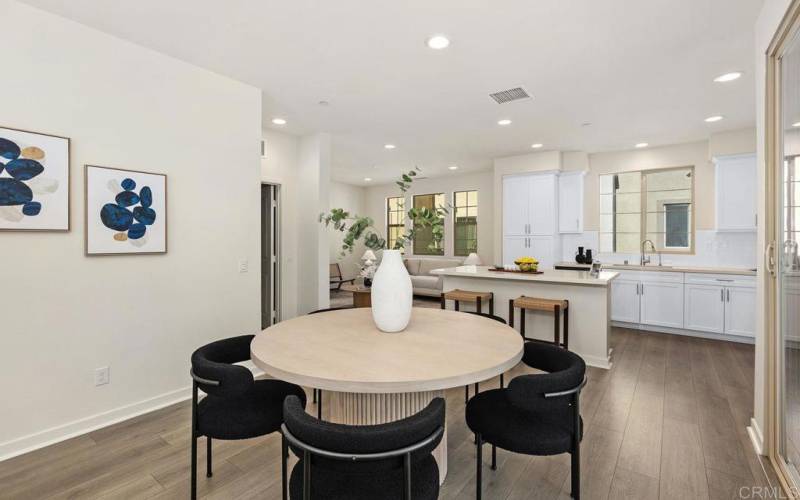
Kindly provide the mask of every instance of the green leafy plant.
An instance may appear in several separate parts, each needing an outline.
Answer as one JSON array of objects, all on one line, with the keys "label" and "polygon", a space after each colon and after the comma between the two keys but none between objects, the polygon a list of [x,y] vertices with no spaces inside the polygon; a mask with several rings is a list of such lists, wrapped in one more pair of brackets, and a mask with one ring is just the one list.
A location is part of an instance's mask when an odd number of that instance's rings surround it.
[{"label": "green leafy plant", "polygon": [[[356,215],[340,208],[335,208],[327,212],[320,213],[319,221],[329,227],[344,234],[341,251],[342,256],[353,252],[356,242],[362,239],[366,247],[374,251],[386,249],[387,242],[374,227],[374,222],[373,218]],[[425,207],[418,209],[412,208],[405,212],[412,225],[397,240],[393,249],[400,250],[412,242],[418,231],[424,228],[431,228],[432,236],[432,242],[428,245],[428,249],[440,249],[444,236],[444,220],[449,211],[449,207],[441,206],[432,209]],[[415,169],[405,173],[396,182],[401,192],[405,193],[409,190],[420,169],[416,166]]]}]

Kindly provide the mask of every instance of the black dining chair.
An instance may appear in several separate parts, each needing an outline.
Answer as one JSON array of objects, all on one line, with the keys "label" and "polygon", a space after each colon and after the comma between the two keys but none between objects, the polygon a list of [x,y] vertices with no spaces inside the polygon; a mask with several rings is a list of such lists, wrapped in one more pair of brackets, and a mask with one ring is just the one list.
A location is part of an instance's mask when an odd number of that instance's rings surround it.
[{"label": "black dining chair", "polygon": [[[467,313],[487,318],[499,322],[503,324],[508,324],[504,318],[492,314],[476,312],[467,312]],[[469,400],[469,384],[465,388],[465,405]],[[500,387],[503,388],[504,386],[504,374],[500,374]],[[479,383],[475,383],[474,386],[476,395],[479,391]]]},{"label": "black dining chair", "polygon": [[[322,418],[322,390],[320,389],[312,388],[313,397],[313,403],[317,405],[317,418],[320,419]],[[308,313],[309,315],[341,310],[352,309],[355,307],[351,306],[342,306],[316,310]]]},{"label": "black dining chair", "polygon": [[[250,369],[233,363],[250,360],[250,345],[254,335],[245,335],[212,342],[198,349],[192,354],[190,374],[193,380],[192,396],[191,451],[191,498],[196,499],[197,479],[197,439],[205,435],[207,444],[207,477],[212,477],[212,439],[231,440],[246,439],[265,435],[279,430],[283,422],[283,401],[288,396],[297,396],[298,405],[305,406],[305,393],[301,387],[284,381],[271,379],[255,380]],[[198,401],[198,388],[206,393],[206,397]]]},{"label": "black dining chair", "polygon": [[[445,413],[445,400],[437,397],[419,413],[394,422],[376,425],[352,426],[321,421],[306,413],[298,399],[290,397],[285,400],[282,451],[283,499],[366,500],[392,499],[419,500],[437,499],[439,492],[439,468],[431,452],[438,446],[444,433]],[[299,459],[287,484],[287,461],[289,448]]]},{"label": "black dining chair", "polygon": [[482,477],[482,444],[487,443],[492,445],[492,470],[496,469],[496,447],[517,453],[540,456],[571,453],[571,493],[573,498],[580,499],[580,443],[583,433],[583,426],[579,406],[579,395],[586,382],[584,360],[574,353],[555,346],[534,341],[525,343],[522,361],[528,366],[548,373],[523,375],[513,378],[507,388],[484,391],[470,399],[465,411],[467,425],[474,434],[477,450],[476,498],[481,499]]}]

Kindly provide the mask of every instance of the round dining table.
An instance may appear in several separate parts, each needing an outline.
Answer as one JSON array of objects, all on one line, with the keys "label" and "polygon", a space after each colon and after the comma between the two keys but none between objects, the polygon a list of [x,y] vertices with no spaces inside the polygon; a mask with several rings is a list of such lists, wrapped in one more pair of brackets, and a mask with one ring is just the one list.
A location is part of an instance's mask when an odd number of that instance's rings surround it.
[{"label": "round dining table", "polygon": [[[251,343],[252,361],[268,375],[300,385],[325,391],[327,419],[333,422],[354,425],[369,425],[395,421],[412,415],[422,410],[436,397],[444,397],[444,390],[484,381],[503,373],[517,365],[523,355],[523,341],[519,333],[500,322],[473,314],[430,308],[413,308],[410,323],[403,332],[385,333],[376,327],[369,307],[337,310],[302,316],[281,322],[262,331]],[[440,469],[440,482],[444,481],[447,471],[447,432],[433,453]]]}]

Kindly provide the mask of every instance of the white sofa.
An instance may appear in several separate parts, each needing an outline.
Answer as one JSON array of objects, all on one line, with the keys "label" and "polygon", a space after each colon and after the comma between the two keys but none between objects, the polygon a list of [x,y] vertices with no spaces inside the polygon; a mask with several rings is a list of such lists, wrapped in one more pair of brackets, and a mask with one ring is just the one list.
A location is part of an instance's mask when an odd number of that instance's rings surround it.
[{"label": "white sofa", "polygon": [[440,297],[443,290],[443,279],[439,276],[431,275],[430,271],[435,269],[461,266],[462,260],[438,258],[405,258],[404,262],[411,278],[413,290],[413,294],[434,297]]}]

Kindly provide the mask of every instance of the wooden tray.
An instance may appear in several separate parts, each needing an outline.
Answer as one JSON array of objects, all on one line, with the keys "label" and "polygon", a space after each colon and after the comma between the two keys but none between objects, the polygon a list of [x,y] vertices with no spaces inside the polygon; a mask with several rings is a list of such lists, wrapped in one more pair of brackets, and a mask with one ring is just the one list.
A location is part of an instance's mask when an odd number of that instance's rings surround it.
[{"label": "wooden tray", "polygon": [[545,272],[541,271],[535,271],[535,272],[516,270],[510,270],[502,269],[490,268],[489,271],[498,272],[514,273],[527,274],[542,274]]}]

